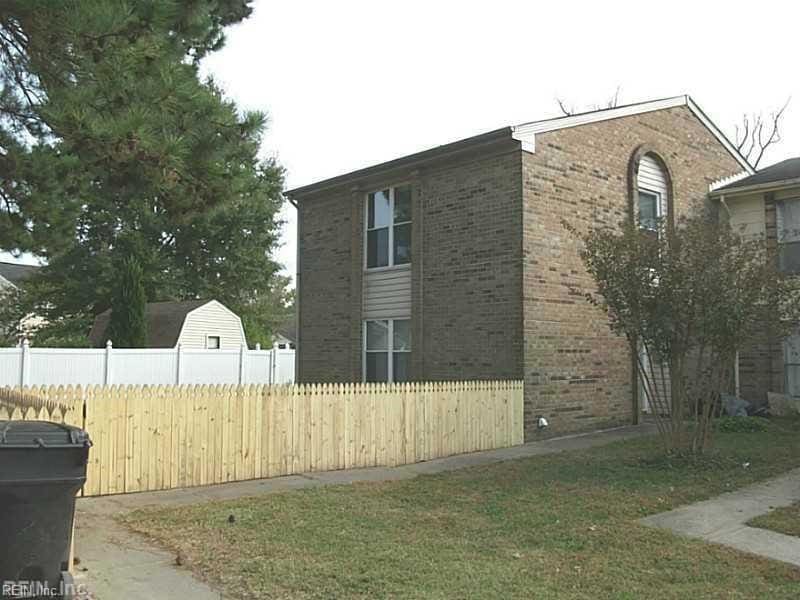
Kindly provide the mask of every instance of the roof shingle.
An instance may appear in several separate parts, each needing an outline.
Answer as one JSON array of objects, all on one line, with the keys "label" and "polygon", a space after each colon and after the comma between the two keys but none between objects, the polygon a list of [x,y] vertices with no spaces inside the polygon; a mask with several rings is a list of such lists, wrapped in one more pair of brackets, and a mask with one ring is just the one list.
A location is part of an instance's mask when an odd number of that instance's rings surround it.
[{"label": "roof shingle", "polygon": [[795,179],[800,179],[800,157],[785,160],[760,170],[754,174],[729,184],[721,187],[715,191],[731,190],[765,184],[776,183],[783,181]]},{"label": "roof shingle", "polygon": [[[195,309],[208,303],[211,300],[192,300],[179,302],[173,301],[148,303],[146,306],[145,317],[147,325],[147,348],[172,348],[176,346],[183,324],[188,313]],[[93,347],[104,347],[107,340],[106,332],[110,321],[111,308],[97,315],[89,335],[90,341]]]}]

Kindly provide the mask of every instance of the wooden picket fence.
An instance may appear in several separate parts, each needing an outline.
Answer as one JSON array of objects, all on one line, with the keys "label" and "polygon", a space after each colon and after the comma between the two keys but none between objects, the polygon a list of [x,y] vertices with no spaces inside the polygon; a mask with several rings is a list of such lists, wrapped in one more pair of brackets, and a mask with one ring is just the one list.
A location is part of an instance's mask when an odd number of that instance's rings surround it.
[{"label": "wooden picket fence", "polygon": [[88,496],[169,489],[328,470],[408,464],[461,453],[512,446],[523,443],[523,389],[520,380],[394,384],[251,385],[119,386],[0,388],[0,419],[36,419],[57,421],[84,427],[93,441],[84,493]]}]

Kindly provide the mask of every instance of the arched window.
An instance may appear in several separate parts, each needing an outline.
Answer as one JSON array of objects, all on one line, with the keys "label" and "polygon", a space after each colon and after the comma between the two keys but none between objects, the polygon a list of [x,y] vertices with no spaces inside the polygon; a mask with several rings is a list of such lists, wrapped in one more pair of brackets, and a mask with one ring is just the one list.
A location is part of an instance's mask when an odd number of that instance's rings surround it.
[{"label": "arched window", "polygon": [[632,216],[637,220],[641,228],[656,232],[660,220],[664,219],[667,225],[672,224],[671,197],[671,178],[663,160],[657,153],[642,146],[632,155],[630,178]]}]

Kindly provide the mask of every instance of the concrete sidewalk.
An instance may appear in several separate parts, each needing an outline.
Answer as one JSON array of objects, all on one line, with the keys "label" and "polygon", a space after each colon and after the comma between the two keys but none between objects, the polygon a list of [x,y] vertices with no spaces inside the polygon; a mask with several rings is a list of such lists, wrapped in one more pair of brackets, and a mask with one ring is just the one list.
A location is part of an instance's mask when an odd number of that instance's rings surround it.
[{"label": "concrete sidewalk", "polygon": [[186,597],[195,600],[218,599],[223,597],[204,583],[195,579],[189,571],[176,566],[174,556],[118,524],[113,516],[149,506],[177,506],[260,495],[317,486],[398,480],[518,459],[598,446],[655,432],[653,425],[640,425],[558,438],[501,449],[454,456],[410,465],[323,472],[184,489],[79,499],[77,505],[76,530],[76,554],[80,559],[76,579],[90,588],[93,597],[102,600],[121,598],[165,599]]},{"label": "concrete sidewalk", "polygon": [[715,498],[642,519],[644,525],[668,529],[676,533],[732,547],[745,552],[785,562],[800,567],[800,538],[762,529],[747,526],[746,522],[773,509],[788,506],[800,500],[800,469],[795,469],[784,476],[721,495]]}]

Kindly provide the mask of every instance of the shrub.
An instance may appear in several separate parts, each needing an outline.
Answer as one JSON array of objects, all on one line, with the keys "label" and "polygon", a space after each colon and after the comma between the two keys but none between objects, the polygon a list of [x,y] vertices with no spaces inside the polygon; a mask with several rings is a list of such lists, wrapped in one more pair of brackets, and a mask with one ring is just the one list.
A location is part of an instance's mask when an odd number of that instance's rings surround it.
[{"label": "shrub", "polygon": [[728,433],[745,433],[762,432],[768,429],[770,424],[767,418],[759,417],[749,417],[722,416],[717,421],[717,425],[718,431]]}]

